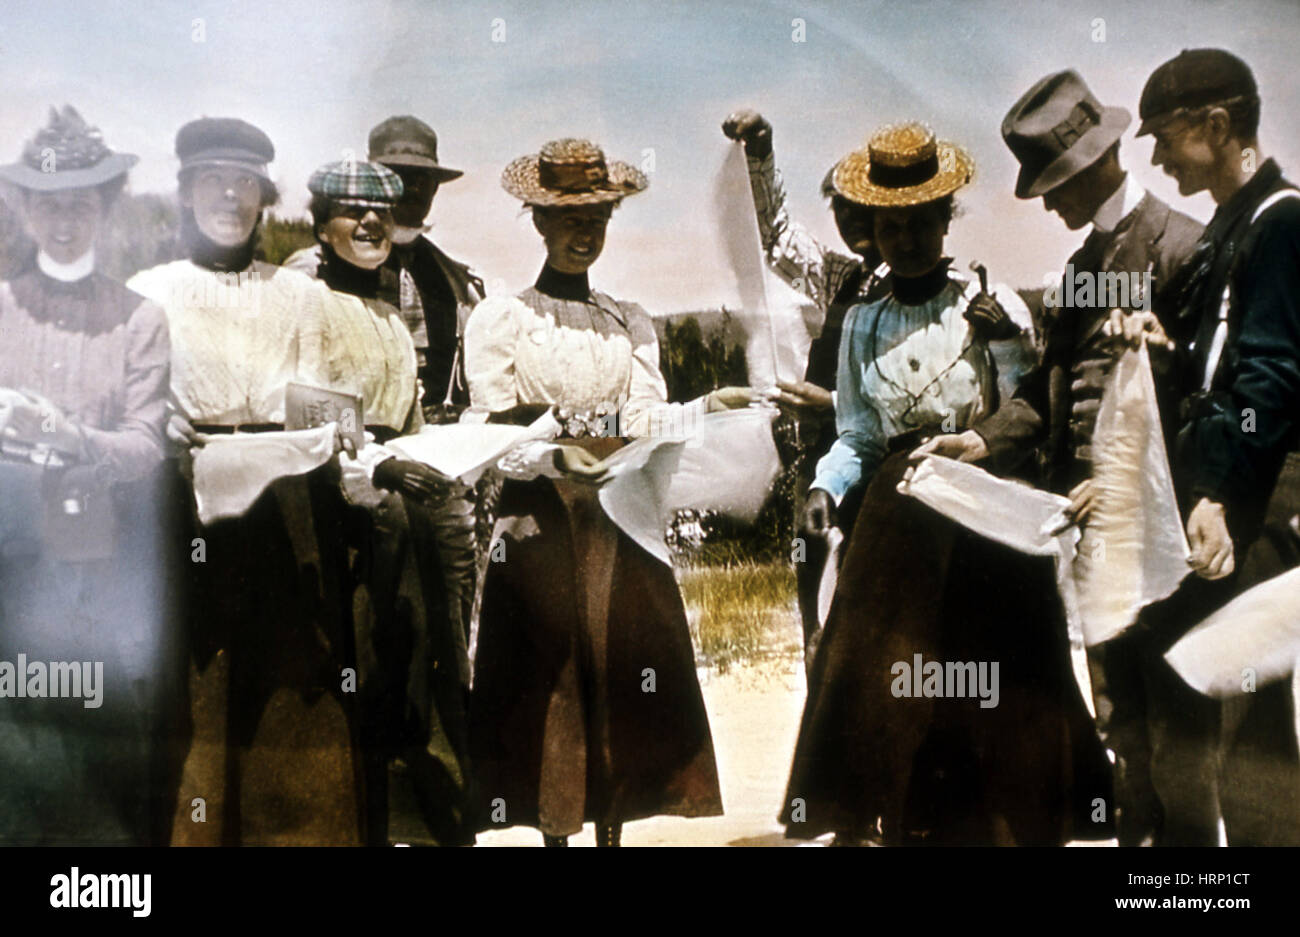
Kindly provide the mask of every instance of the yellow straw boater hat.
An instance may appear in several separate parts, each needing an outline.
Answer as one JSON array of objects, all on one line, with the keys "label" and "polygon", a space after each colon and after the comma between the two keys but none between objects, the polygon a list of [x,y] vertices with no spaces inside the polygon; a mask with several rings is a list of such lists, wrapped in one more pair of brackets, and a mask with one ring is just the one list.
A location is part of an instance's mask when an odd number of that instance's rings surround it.
[{"label": "yellow straw boater hat", "polygon": [[501,183],[505,190],[528,205],[543,206],[588,205],[616,201],[644,190],[649,185],[645,175],[629,164],[616,161],[607,163],[604,153],[599,146],[587,140],[567,138],[546,143],[539,153],[521,157],[511,162],[502,173]]},{"label": "yellow straw boater hat", "polygon": [[902,207],[920,204],[946,197],[971,181],[974,168],[972,159],[961,147],[946,141],[937,141],[932,131],[922,123],[911,122],[881,127],[873,134],[865,148],[853,151],[836,165],[831,176],[835,191],[854,202],[871,207]]}]

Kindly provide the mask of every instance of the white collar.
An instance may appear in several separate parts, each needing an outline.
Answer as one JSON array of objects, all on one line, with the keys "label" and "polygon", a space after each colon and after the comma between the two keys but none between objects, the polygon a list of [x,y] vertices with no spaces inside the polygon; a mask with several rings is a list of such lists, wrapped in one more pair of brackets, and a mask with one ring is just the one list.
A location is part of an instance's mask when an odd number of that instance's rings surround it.
[{"label": "white collar", "polygon": [[1134,210],[1145,195],[1145,190],[1133,177],[1131,173],[1126,173],[1123,182],[1099,207],[1092,220],[1092,224],[1096,230],[1107,233],[1112,231]]},{"label": "white collar", "polygon": [[88,276],[93,272],[95,264],[95,253],[93,247],[76,260],[67,264],[60,263],[54,260],[43,251],[39,251],[37,257],[37,263],[41,272],[53,279],[65,282],[75,282]]}]

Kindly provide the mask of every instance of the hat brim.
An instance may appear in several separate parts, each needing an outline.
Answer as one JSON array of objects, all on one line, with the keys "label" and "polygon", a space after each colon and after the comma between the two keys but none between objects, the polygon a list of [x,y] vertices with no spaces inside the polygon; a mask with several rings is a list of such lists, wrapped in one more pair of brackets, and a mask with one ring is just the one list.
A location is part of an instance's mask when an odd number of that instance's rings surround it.
[{"label": "hat brim", "polygon": [[135,155],[114,153],[106,157],[94,166],[81,169],[70,169],[42,172],[22,162],[0,166],[0,180],[27,190],[45,192],[94,187],[112,180],[128,172],[139,161]]},{"label": "hat brim", "polygon": [[1173,110],[1164,112],[1159,114],[1151,115],[1141,121],[1135,136],[1139,137],[1152,134],[1174,120],[1178,115],[1181,108],[1176,108]]},{"label": "hat brim", "polygon": [[832,182],[835,192],[856,203],[870,207],[904,207],[926,203],[950,195],[970,182],[973,176],[974,166],[972,158],[960,147],[945,141],[938,141],[936,145],[940,171],[935,175],[919,185],[899,187],[880,186],[870,181],[870,159],[867,149],[857,150],[842,159],[834,168]]},{"label": "hat brim", "polygon": [[232,157],[201,157],[201,158],[183,161],[181,167],[181,172],[187,172],[194,169],[210,167],[224,167],[240,169],[251,173],[268,182],[273,182],[270,176],[268,166],[264,163],[256,163]]},{"label": "hat brim", "polygon": [[1062,184],[1095,162],[1116,142],[1120,139],[1132,120],[1131,114],[1123,107],[1104,107],[1097,124],[1090,128],[1056,159],[1041,169],[1031,169],[1023,165],[1017,179],[1015,193],[1018,198],[1031,199],[1039,197]]},{"label": "hat brim", "polygon": [[463,175],[463,171],[442,166],[432,159],[415,154],[396,154],[391,156],[371,157],[371,161],[388,166],[423,169],[429,171],[438,182],[446,182],[459,178]]},{"label": "hat brim", "polygon": [[648,181],[644,174],[629,164],[617,161],[609,162],[607,166],[607,180],[597,188],[577,191],[566,191],[544,187],[539,180],[539,154],[534,154],[513,160],[502,173],[501,184],[508,193],[529,205],[551,206],[600,204],[617,201],[645,190],[648,186]]}]

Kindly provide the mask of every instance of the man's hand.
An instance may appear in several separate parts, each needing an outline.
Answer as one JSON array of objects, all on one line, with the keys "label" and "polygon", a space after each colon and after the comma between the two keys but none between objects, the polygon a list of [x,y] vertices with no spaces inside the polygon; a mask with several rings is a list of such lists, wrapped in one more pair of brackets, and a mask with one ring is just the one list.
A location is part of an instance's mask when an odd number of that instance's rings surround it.
[{"label": "man's hand", "polygon": [[1102,331],[1104,336],[1109,339],[1117,352],[1139,347],[1144,339],[1149,346],[1169,351],[1175,350],[1175,344],[1167,335],[1157,317],[1151,311],[1112,309]]},{"label": "man's hand", "polygon": [[1187,537],[1192,553],[1188,561],[1198,575],[1210,580],[1220,579],[1231,574],[1235,568],[1233,545],[1227,526],[1223,506],[1203,497],[1192,510],[1187,523]]},{"label": "man's hand", "polygon": [[559,443],[553,457],[555,467],[565,475],[575,480],[589,482],[594,484],[603,481],[608,469],[605,460],[596,457],[583,447]]},{"label": "man's hand", "polygon": [[728,138],[742,142],[747,156],[763,159],[772,152],[772,128],[769,122],[757,112],[749,109],[741,109],[728,116],[722,125],[723,132]]},{"label": "man's hand", "polygon": [[754,399],[754,394],[751,388],[728,386],[713,391],[706,397],[705,411],[710,413],[735,409],[745,409]]},{"label": "man's hand", "polygon": [[836,508],[830,493],[818,488],[813,488],[809,493],[803,509],[800,521],[801,530],[807,535],[826,539],[831,527],[836,525]]},{"label": "man's hand", "polygon": [[986,341],[1002,340],[1012,338],[1019,334],[1021,329],[1010,317],[994,296],[981,290],[970,302],[963,313],[964,317],[971,325],[979,337]]},{"label": "man's hand", "polygon": [[815,384],[805,381],[788,382],[778,380],[777,385],[778,389],[770,394],[770,399],[784,411],[796,417],[803,417],[833,413],[833,398],[831,392]]},{"label": "man's hand", "polygon": [[989,452],[987,444],[983,437],[973,430],[967,430],[959,434],[945,434],[933,437],[925,441],[908,455],[909,461],[917,462],[929,455],[943,456],[964,462],[978,461],[988,456]]},{"label": "man's hand", "polygon": [[394,458],[386,460],[375,467],[373,474],[374,485],[379,488],[400,493],[416,501],[423,502],[449,491],[453,482],[431,467],[419,462]]}]

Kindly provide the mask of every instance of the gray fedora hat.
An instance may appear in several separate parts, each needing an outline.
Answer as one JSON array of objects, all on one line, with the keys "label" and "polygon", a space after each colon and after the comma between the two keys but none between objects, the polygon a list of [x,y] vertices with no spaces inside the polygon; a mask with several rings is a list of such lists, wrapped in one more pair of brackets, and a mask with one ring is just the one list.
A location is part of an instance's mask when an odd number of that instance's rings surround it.
[{"label": "gray fedora hat", "polygon": [[61,110],[51,108],[49,123],[26,144],[19,162],[0,166],[0,179],[26,190],[45,192],[97,186],[127,173],[139,161],[135,155],[113,152],[104,143],[98,129],[88,126],[79,113],[69,104]]},{"label": "gray fedora hat", "polygon": [[1015,191],[1016,196],[1023,199],[1036,198],[1056,187],[1097,160],[1120,138],[1132,119],[1129,111],[1119,107],[1102,107],[1077,72],[1066,70],[1044,77],[1016,102],[1003,120],[1001,131],[1006,144],[1021,165]]}]

